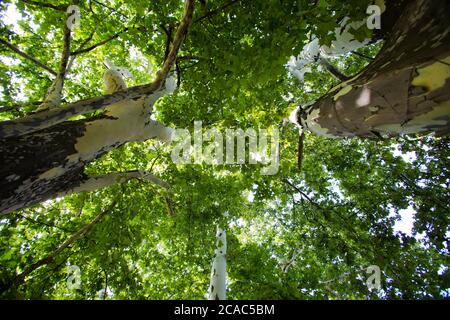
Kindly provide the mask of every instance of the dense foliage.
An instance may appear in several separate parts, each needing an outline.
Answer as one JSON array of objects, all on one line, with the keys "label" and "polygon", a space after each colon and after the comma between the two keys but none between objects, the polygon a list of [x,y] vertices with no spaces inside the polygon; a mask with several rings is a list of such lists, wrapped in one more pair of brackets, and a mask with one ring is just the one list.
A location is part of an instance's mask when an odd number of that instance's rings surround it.
[{"label": "dense foliage", "polygon": [[[295,104],[314,101],[338,82],[317,65],[301,85],[287,73],[285,66],[290,56],[298,54],[314,33],[325,44],[333,39],[329,33],[345,15],[357,20],[364,16],[369,1],[244,0],[240,1],[209,0],[197,2],[194,21],[180,53],[178,75],[181,83],[174,95],[162,98],[155,107],[157,119],[169,126],[193,130],[193,120],[202,120],[204,128],[262,128],[277,127],[281,129],[281,155],[279,172],[272,176],[260,175],[260,165],[175,165],[170,158],[171,146],[152,142],[129,143],[110,152],[89,165],[88,173],[95,174],[138,169],[152,171],[172,186],[171,200],[175,214],[170,216],[163,192],[148,182],[135,180],[89,193],[75,194],[2,216],[0,222],[0,285],[3,297],[65,299],[203,299],[208,287],[217,223],[227,229],[229,299],[344,299],[441,298],[449,295],[449,240],[448,236],[450,139],[427,136],[411,136],[387,140],[340,139],[330,140],[306,133],[302,170],[297,167],[298,130],[292,126],[281,127],[283,120]],[[70,102],[103,94],[104,58],[129,69],[135,78],[126,80],[129,85],[148,83],[163,62],[167,36],[165,30],[176,29],[182,10],[182,2],[173,0],[137,1],[80,0],[81,24],[73,33],[72,52],[88,38],[87,48],[118,33],[117,37],[77,57],[65,84],[64,101]],[[66,14],[33,1],[1,1],[0,37],[57,71]],[[0,120],[16,118],[33,111],[44,97],[52,78],[46,71],[2,45],[0,57]],[[32,272],[14,288],[10,280],[37,261],[47,256],[77,231],[105,210],[105,215],[90,232],[56,255],[53,260]],[[349,77],[363,68],[369,61],[359,55],[351,54],[331,60],[333,64]],[[393,226],[401,219],[400,212],[409,207],[416,212],[412,234],[395,231]],[[365,267],[378,265],[382,272],[382,289],[367,289]],[[80,266],[81,289],[69,290],[66,279],[68,265]],[[380,43],[358,50],[365,55],[375,57]],[[354,30],[362,39],[370,34],[369,29]],[[66,1],[50,1],[55,6],[68,6]],[[15,9],[18,13],[19,21],[9,19]],[[413,155],[409,160],[401,154]]]}]

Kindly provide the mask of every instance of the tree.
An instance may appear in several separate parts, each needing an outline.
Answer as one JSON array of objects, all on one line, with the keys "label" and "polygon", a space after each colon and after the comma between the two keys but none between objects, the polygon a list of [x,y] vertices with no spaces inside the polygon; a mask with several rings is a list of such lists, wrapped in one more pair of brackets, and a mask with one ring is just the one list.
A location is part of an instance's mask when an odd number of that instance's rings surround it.
[{"label": "tree", "polygon": [[217,240],[217,247],[211,270],[211,280],[207,296],[208,300],[226,300],[226,250],[227,246],[226,241],[226,232],[218,227],[216,236]]},{"label": "tree", "polygon": [[[59,109],[62,91],[70,53],[70,30],[66,22],[64,26],[64,43],[60,69],[48,92],[44,102],[40,106],[35,114],[18,120],[4,122],[3,136],[7,138],[2,141],[3,171],[2,178],[2,212],[6,213],[57,196],[75,192],[91,190],[117,182],[118,175],[95,177],[84,176],[84,165],[115,147],[131,141],[142,141],[155,138],[165,141],[170,140],[170,130],[150,118],[153,105],[164,92],[162,85],[176,58],[177,53],[191,23],[193,11],[193,1],[187,1],[184,16],[172,42],[164,64],[155,81],[150,84],[126,90],[126,86],[119,74],[105,74],[105,81],[109,95],[79,102]],[[93,118],[62,122],[64,117],[66,119],[104,107],[106,112],[102,115]],[[136,172],[120,174],[119,180],[125,180],[136,177]],[[123,85],[115,87],[116,81],[122,81]],[[151,175],[145,172],[142,177]],[[24,130],[16,131],[21,126]],[[35,157],[40,160],[34,161]]]},{"label": "tree", "polygon": [[[5,213],[52,198],[74,192],[92,190],[92,185],[104,186],[115,181],[109,178],[107,183],[97,183],[99,179],[84,175],[84,165],[113,148],[131,141],[139,141],[155,138],[168,141],[171,131],[158,123],[148,119],[154,103],[162,94],[160,87],[176,59],[177,53],[192,21],[193,3],[188,2],[182,23],[173,40],[168,33],[170,51],[166,50],[165,62],[155,81],[148,85],[131,88],[122,87],[116,94],[84,100],[59,108],[61,96],[70,56],[71,31],[64,23],[64,42],[59,71],[37,113],[20,119],[2,122],[0,129],[4,138],[2,142],[3,183],[2,206],[1,210]],[[387,22],[380,33],[386,38],[385,45],[374,61],[364,70],[352,79],[337,86],[313,105],[297,114],[302,125],[316,133],[332,136],[358,136],[367,137],[435,130],[439,134],[445,134],[448,129],[447,80],[449,73],[449,68],[446,60],[449,52],[448,41],[446,3],[421,1],[416,1],[410,4],[402,4],[403,13],[396,23]],[[105,109],[105,113],[94,120],[85,119],[69,122],[63,122],[74,116],[98,110]],[[398,51],[405,52],[401,60],[393,56]],[[387,11],[399,8],[389,5]],[[416,49],[417,42],[425,43]],[[432,43],[426,45],[430,39],[437,39]],[[122,179],[127,179],[126,174],[122,174]],[[415,21],[412,27],[408,21]],[[393,90],[393,83],[398,87]],[[33,161],[36,156],[40,161]]]},{"label": "tree", "polygon": [[[348,16],[353,23],[367,19],[366,8],[372,1],[197,1],[186,0],[184,10],[178,1],[126,2],[78,1],[81,14],[80,28],[71,30],[66,23],[68,2],[23,1],[3,2],[0,9],[10,14],[13,7],[22,18],[18,24],[8,24],[6,19],[0,25],[2,91],[0,95],[1,212],[1,274],[2,294],[7,297],[138,298],[203,298],[207,289],[215,226],[224,222],[221,212],[229,212],[227,238],[228,298],[352,298],[441,297],[447,295],[448,211],[448,138],[401,135],[432,131],[443,136],[448,132],[448,21],[449,4],[444,1],[386,1],[381,30],[369,30],[364,23],[350,33],[366,45],[344,56],[320,59],[301,84],[287,73],[286,63],[316,37],[321,46],[331,46],[336,40],[335,28]],[[153,142],[170,140],[172,128],[191,128],[193,120],[202,120],[205,126],[221,128],[280,126],[289,108],[298,106],[296,122],[306,131],[301,172],[296,165],[298,131],[282,128],[280,171],[276,176],[262,176],[255,165],[185,166],[171,162],[170,145]],[[410,207],[417,213],[412,235],[393,233],[396,214]],[[383,291],[368,290],[359,271],[376,263],[384,276]],[[65,265],[82,266],[82,289],[72,292],[65,281]],[[415,154],[415,160],[406,162],[391,152],[394,147]],[[111,65],[105,72],[104,61],[128,68],[135,79],[122,79],[121,70]],[[319,135],[372,138],[328,140]],[[104,96],[100,83],[103,72],[108,90]]]}]

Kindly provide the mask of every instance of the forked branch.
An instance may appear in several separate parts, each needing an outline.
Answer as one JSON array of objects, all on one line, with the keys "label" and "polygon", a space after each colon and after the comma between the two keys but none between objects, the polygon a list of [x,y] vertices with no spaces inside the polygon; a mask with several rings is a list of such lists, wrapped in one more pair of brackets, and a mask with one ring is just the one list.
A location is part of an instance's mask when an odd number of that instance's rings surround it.
[{"label": "forked branch", "polygon": [[32,62],[36,65],[52,74],[56,76],[57,75],[56,71],[53,70],[48,66],[36,59],[27,54],[12,44],[2,39],[0,39],[0,44],[4,45],[10,49],[12,51],[16,53],[22,57]]},{"label": "forked branch", "polygon": [[157,76],[153,82],[145,85],[135,86],[123,91],[119,91],[113,94],[101,96],[76,102],[59,108],[42,111],[17,120],[5,121],[0,124],[0,139],[14,136],[18,136],[37,131],[54,125],[62,122],[74,116],[102,109],[112,104],[128,99],[135,99],[150,95],[161,89],[170,70],[174,64],[179,50],[186,36],[192,21],[195,0],[186,0],[184,14],[176,33],[168,56]]}]

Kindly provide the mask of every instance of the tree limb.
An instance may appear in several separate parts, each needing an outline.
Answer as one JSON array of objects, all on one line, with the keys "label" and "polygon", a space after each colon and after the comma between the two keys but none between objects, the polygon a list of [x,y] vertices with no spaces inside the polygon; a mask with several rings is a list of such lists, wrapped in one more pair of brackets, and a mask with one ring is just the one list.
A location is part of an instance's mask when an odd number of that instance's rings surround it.
[{"label": "tree limb", "polygon": [[[85,45],[91,41],[96,31],[96,27],[95,29],[93,29],[89,36],[83,41],[77,50],[79,50],[83,49]],[[66,74],[70,72],[72,66],[76,58],[76,55],[71,55],[69,61],[66,71]]]},{"label": "tree limb", "polygon": [[161,24],[160,26],[163,30],[166,35],[167,39],[166,40],[165,52],[164,57],[164,61],[166,60],[168,55],[170,51],[170,47],[172,40],[172,32],[173,28],[171,27],[170,26],[168,30],[164,25],[165,24]]},{"label": "tree limb", "polygon": [[196,23],[208,18],[212,17],[216,15],[230,6],[242,0],[233,0],[228,3],[219,7],[219,8],[212,10],[208,12],[204,15],[198,18],[193,22]]},{"label": "tree limb", "polygon": [[102,188],[110,186],[117,183],[122,183],[132,179],[143,179],[159,186],[167,190],[170,190],[170,185],[164,181],[150,173],[145,171],[135,170],[136,171],[120,172],[110,173],[105,175],[95,176],[90,178],[84,182],[79,186],[73,189],[69,190],[56,196],[63,196],[74,193],[83,192],[88,192],[96,190]]},{"label": "tree limb", "polygon": [[352,53],[362,58],[366,59],[370,61],[372,61],[375,59],[369,56],[364,54],[357,51],[353,51]]},{"label": "tree limb", "polygon": [[331,74],[338,80],[343,81],[341,82],[346,81],[350,79],[351,78],[343,74],[326,59],[321,57],[319,59],[319,63]]},{"label": "tree limb", "polygon": [[101,41],[87,48],[83,49],[80,49],[72,52],[69,54],[73,56],[77,55],[91,51],[98,47],[99,47],[117,38],[123,33],[128,31],[128,28],[125,28],[121,31],[120,31],[104,40]]},{"label": "tree limb", "polygon": [[0,123],[0,138],[6,138],[12,136],[18,136],[37,131],[51,126],[69,119],[74,116],[102,109],[112,104],[128,99],[134,99],[150,95],[161,89],[169,72],[175,61],[179,50],[187,33],[192,20],[195,0],[186,0],[184,14],[175,36],[171,50],[163,66],[159,71],[156,78],[152,83],[129,88],[123,91],[119,91],[113,94],[101,96],[79,101],[56,109],[47,110],[30,115],[26,117],[14,120],[6,121]]},{"label": "tree limb", "polygon": [[108,280],[108,272],[107,274],[106,270],[103,270],[105,274],[105,285],[104,289],[103,300],[105,300],[107,296]]},{"label": "tree limb", "polygon": [[57,73],[49,67],[43,63],[25,53],[10,43],[2,39],[0,39],[0,43],[4,45],[17,54],[26,59],[31,61],[31,62],[47,71],[53,75],[57,76]]},{"label": "tree limb", "polygon": [[35,6],[43,8],[49,8],[58,11],[62,12],[66,12],[67,8],[67,6],[61,5],[55,5],[38,1],[30,0],[20,0],[24,3]]},{"label": "tree limb", "polygon": [[192,22],[194,7],[195,0],[186,0],[185,5],[185,9],[183,17],[181,22],[175,35],[172,45],[172,47],[166,60],[161,70],[158,72],[157,81],[163,82],[167,76],[171,68],[175,62],[178,52],[187,34],[189,28]]},{"label": "tree limb", "polygon": [[304,148],[304,143],[305,135],[304,130],[300,130],[302,131],[299,135],[298,143],[297,158],[297,164],[299,172],[301,172],[303,162]]},{"label": "tree limb", "polygon": [[65,232],[74,232],[73,230],[69,230],[63,227],[56,226],[55,224],[50,224],[43,221],[36,220],[19,213],[16,214],[21,218],[26,220],[34,224],[41,226],[45,226],[51,228],[55,228],[61,230]]},{"label": "tree limb", "polygon": [[70,29],[64,21],[64,33],[63,48],[61,56],[61,60],[59,70],[57,75],[54,81],[48,91],[45,99],[43,103],[39,107],[36,111],[44,110],[50,108],[58,107],[61,102],[62,91],[64,86],[64,81],[69,60],[70,53],[71,33]]},{"label": "tree limb", "polygon": [[129,17],[121,12],[121,11],[118,10],[108,6],[100,2],[95,0],[91,0],[91,2],[94,2],[103,7],[108,9],[112,13],[116,13],[116,12],[122,16],[123,17],[127,19],[129,19]]},{"label": "tree limb", "polygon": [[323,211],[325,210],[317,203],[310,198],[306,193],[301,190],[296,186],[293,184],[287,179],[281,179],[292,188],[299,193],[305,198],[313,205],[318,209],[319,209]]},{"label": "tree limb", "polygon": [[76,241],[81,239],[86,236],[99,221],[109,212],[113,209],[116,204],[116,200],[114,200],[108,208],[99,214],[89,223],[85,225],[76,232],[54,250],[46,256],[31,265],[27,268],[21,273],[14,278],[10,287],[15,287],[24,281],[25,277],[26,277],[31,273],[42,266],[50,264],[54,261],[56,257],[70,245]]}]

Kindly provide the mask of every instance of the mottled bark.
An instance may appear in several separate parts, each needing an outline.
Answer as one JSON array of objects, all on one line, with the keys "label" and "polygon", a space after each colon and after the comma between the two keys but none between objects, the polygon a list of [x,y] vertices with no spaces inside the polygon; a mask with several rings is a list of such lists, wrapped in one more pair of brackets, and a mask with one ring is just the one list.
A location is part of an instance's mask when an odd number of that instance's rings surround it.
[{"label": "mottled bark", "polygon": [[[107,109],[105,114],[94,119],[64,122],[43,130],[16,137],[0,139],[0,213],[6,213],[56,197],[75,192],[86,191],[87,183],[91,183],[93,179],[83,174],[85,164],[99,157],[105,153],[130,141],[142,141],[154,138],[164,141],[170,140],[171,129],[167,128],[156,122],[149,119],[149,115],[145,113],[142,102],[132,102],[117,104]],[[97,183],[98,188],[109,185],[105,183]],[[115,183],[111,180],[103,179],[104,182]],[[95,190],[91,187],[89,191]]]},{"label": "mottled bark", "polygon": [[[85,121],[77,121],[75,122],[65,122],[39,132],[14,138],[0,140],[0,212],[5,213],[43,201],[64,190],[78,186],[86,177],[83,172],[84,165],[82,162],[74,163],[66,167],[68,155],[76,153],[75,147],[76,139],[85,133]],[[57,167],[64,168],[65,172],[49,180],[44,178],[45,172]]]},{"label": "mottled bark", "polygon": [[450,24],[450,2],[443,0],[428,1],[424,0],[409,1],[391,30],[386,33],[388,37],[382,50],[373,62],[357,76],[335,87],[326,95],[302,112],[298,113],[301,122],[305,128],[320,135],[332,137],[374,137],[433,131],[438,135],[448,134],[450,129]]},{"label": "mottled bark", "polygon": [[[186,0],[184,14],[173,40],[173,44],[165,63],[152,83],[127,89],[123,88],[108,95],[80,101],[64,107],[52,108],[35,113],[23,118],[0,123],[0,215],[56,197],[76,192],[89,191],[133,178],[144,178],[163,187],[163,182],[155,177],[138,171],[112,174],[98,177],[89,177],[84,174],[84,166],[108,151],[131,141],[143,141],[155,138],[164,142],[171,140],[172,130],[151,119],[152,108],[157,99],[169,91],[163,88],[167,76],[176,59],[177,54],[186,35],[193,17],[194,0]],[[67,68],[69,54],[70,32],[65,29],[65,43],[59,75],[61,80],[53,92],[59,93]],[[105,112],[100,116],[84,120],[68,121],[73,116],[93,111],[104,108]],[[106,84],[112,79],[109,74]]]}]

